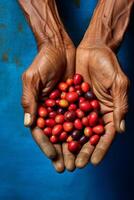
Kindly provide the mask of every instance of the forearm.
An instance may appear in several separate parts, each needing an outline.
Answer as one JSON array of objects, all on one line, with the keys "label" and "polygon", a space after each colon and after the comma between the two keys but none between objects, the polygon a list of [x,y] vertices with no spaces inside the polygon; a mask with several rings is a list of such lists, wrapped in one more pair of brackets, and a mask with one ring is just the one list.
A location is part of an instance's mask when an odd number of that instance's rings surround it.
[{"label": "forearm", "polygon": [[87,30],[83,40],[83,45],[87,44],[86,43],[90,46],[95,45],[106,45],[112,49],[113,50],[114,50],[120,45],[129,22],[131,10],[134,2],[134,0],[99,0],[98,4],[95,10],[90,24]]},{"label": "forearm", "polygon": [[60,19],[57,9],[56,5],[55,0],[19,0],[19,2],[22,8],[23,9],[27,19],[35,35],[38,45],[39,49],[44,43],[53,43],[53,45],[57,46],[62,44],[65,37],[67,37],[65,33],[64,27]]}]

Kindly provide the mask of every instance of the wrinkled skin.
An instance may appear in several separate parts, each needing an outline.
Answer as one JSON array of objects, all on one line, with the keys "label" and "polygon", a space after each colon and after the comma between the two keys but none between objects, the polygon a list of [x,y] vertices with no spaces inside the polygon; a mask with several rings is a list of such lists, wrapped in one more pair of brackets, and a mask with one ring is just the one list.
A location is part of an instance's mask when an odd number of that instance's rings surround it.
[{"label": "wrinkled skin", "polygon": [[[22,77],[23,81],[23,91],[22,104],[24,109],[25,117],[24,124],[31,127],[32,135],[37,143],[45,154],[51,159],[57,171],[60,172],[64,171],[64,167],[70,171],[74,171],[75,167],[82,168],[91,160],[92,164],[97,164],[101,161],[108,149],[115,136],[115,131],[121,132],[125,130],[124,117],[127,111],[127,99],[128,79],[121,70],[117,60],[113,52],[108,47],[102,46],[87,47],[81,43],[77,50],[77,54],[75,59],[75,48],[71,40],[65,31],[63,26],[59,19],[58,13],[54,1],[49,1],[45,0],[35,1],[19,0],[19,2],[24,11],[30,25],[35,35],[39,52],[31,65],[24,73]],[[47,137],[43,134],[41,129],[37,128],[34,123],[36,118],[38,101],[38,96],[42,99],[53,89],[56,83],[68,77],[72,77],[74,73],[75,61],[76,59],[76,72],[82,74],[86,82],[87,81],[92,85],[94,93],[95,93],[101,104],[101,111],[104,115],[105,128],[106,132],[104,136],[102,136],[97,146],[95,147],[89,145],[89,142],[84,145],[76,159],[68,150],[66,142],[62,145],[56,144],[57,145],[52,145]],[[49,17],[49,20],[45,17]],[[95,31],[99,29],[95,29]]]},{"label": "wrinkled skin", "polygon": [[[75,59],[75,48],[70,38],[66,32],[59,18],[55,3],[52,1],[40,0],[40,2],[35,1],[19,0],[19,2],[32,29],[36,39],[39,51],[33,62],[26,71],[22,74],[23,88],[22,105],[24,109],[24,125],[31,128],[32,135],[36,142],[47,157],[51,159],[57,172],[63,172],[65,167],[69,170],[73,170],[74,166],[74,161],[71,154],[67,148],[67,144],[62,145],[58,144],[52,145],[47,136],[44,135],[41,129],[37,128],[35,122],[36,122],[37,108],[39,100],[43,100],[46,95],[54,88],[57,83],[67,78],[68,77],[72,77],[74,73]],[[64,155],[64,161],[62,160]],[[70,159],[72,160],[70,165]],[[45,20],[47,16],[47,20]],[[42,17],[41,19],[40,14]],[[47,13],[47,15],[44,14]]]},{"label": "wrinkled skin", "polygon": [[[22,77],[23,79],[23,90],[22,103],[25,113],[30,113],[32,117],[30,126],[34,124],[36,118],[38,101],[38,95],[42,99],[53,89],[57,82],[58,82],[67,78],[68,77],[72,76],[74,73],[75,48],[73,46],[68,49],[64,49],[58,50],[61,48],[56,48],[51,45],[50,44],[47,48],[45,44],[45,47],[42,47],[32,64],[24,73]],[[62,150],[62,146],[64,146],[64,154],[66,154],[64,160],[66,160],[67,166],[68,168],[68,153],[70,157],[70,154],[66,148],[66,144],[60,145],[61,144],[52,145],[49,141],[47,137],[43,134],[41,129],[37,128],[36,126],[32,126],[32,134],[35,140],[45,154],[51,159],[53,159],[53,163],[55,167],[58,172],[62,172],[64,170],[64,166]]]},{"label": "wrinkled skin", "polygon": [[[31,126],[34,122],[36,118],[38,101],[38,96],[40,96],[42,100],[54,87],[57,82],[60,81],[65,78],[72,76],[74,72],[74,65],[75,51],[74,47],[67,49],[64,51],[57,51],[59,50],[53,47],[46,48],[46,45],[45,48],[42,47],[32,64],[26,71],[23,75],[23,90],[22,103],[25,113],[30,113],[32,117],[31,124],[30,123]],[[55,167],[58,172],[62,172],[64,170],[64,166],[62,150],[62,145],[65,156],[64,154],[64,159],[67,163],[66,166],[70,169],[70,164],[69,167],[68,167],[68,163],[70,159],[70,158],[68,160],[68,155],[71,157],[66,147],[66,144],[60,145],[61,144],[52,145],[49,141],[47,137],[43,134],[41,129],[37,128],[36,126],[32,126],[32,134],[35,140],[45,154],[51,159],[53,159],[53,163]],[[69,68],[68,66],[69,63]]]},{"label": "wrinkled skin", "polygon": [[101,107],[101,113],[103,114],[103,118],[105,126],[105,134],[101,138],[99,142],[96,147],[89,144],[89,142],[85,144],[82,148],[75,161],[76,167],[81,168],[85,166],[89,161],[95,165],[99,163],[103,158],[111,144],[115,136],[116,132],[125,132],[125,123],[124,118],[126,113],[128,109],[127,98],[129,82],[128,79],[121,69],[118,62],[116,57],[112,50],[105,46],[96,46],[89,48],[83,47],[81,44],[77,50],[76,57],[76,72],[81,74],[84,76],[84,80],[90,83],[93,89],[93,91],[97,97],[100,103]]}]

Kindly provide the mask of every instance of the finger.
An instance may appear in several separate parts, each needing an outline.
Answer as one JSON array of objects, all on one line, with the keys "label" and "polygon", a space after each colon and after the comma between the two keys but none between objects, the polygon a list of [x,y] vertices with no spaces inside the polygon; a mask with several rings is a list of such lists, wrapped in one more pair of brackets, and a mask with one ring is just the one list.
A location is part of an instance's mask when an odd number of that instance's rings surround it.
[{"label": "finger", "polygon": [[91,84],[91,80],[90,80],[88,68],[89,66],[89,59],[88,55],[89,57],[88,53],[83,54],[83,48],[82,50],[79,48],[77,48],[76,55],[76,73],[82,74],[80,73],[82,73],[83,78],[84,76],[84,81],[85,81]]},{"label": "finger", "polygon": [[62,149],[60,144],[54,144],[55,150],[56,148],[57,156],[52,162],[56,170],[56,171],[60,173],[64,171],[64,162],[63,158]]},{"label": "finger", "polygon": [[94,145],[93,147],[88,141],[86,144],[84,144],[77,157],[75,163],[76,167],[81,168],[85,167],[87,165],[92,154],[94,149]]},{"label": "finger", "polygon": [[64,160],[65,166],[68,171],[73,171],[75,168],[75,155],[71,153],[68,149],[68,144],[67,143],[63,143],[62,147],[63,151]]},{"label": "finger", "polygon": [[75,55],[76,51],[74,46],[73,45],[72,43],[73,48],[72,46],[72,48],[67,48],[66,53],[67,61],[67,65],[65,75],[63,78],[63,80],[66,80],[68,78],[72,78],[72,75],[73,77],[75,70],[75,66],[74,68],[75,64]]},{"label": "finger", "polygon": [[[30,126],[34,123],[36,116],[37,106],[36,97],[38,96],[37,93],[37,92],[33,86],[33,83],[37,83],[36,77],[33,77],[28,73],[25,72],[22,77],[23,85],[23,91],[22,100],[22,104],[24,111],[24,125],[26,126]],[[35,80],[33,79],[35,78]]]},{"label": "finger", "polygon": [[105,128],[105,134],[102,136],[101,136],[100,140],[95,149],[91,157],[91,163],[95,165],[99,164],[102,160],[106,154],[115,136],[115,129],[113,124],[111,123],[110,123],[106,125]]},{"label": "finger", "polygon": [[50,159],[54,159],[57,155],[56,150],[52,144],[49,140],[47,136],[43,134],[43,131],[37,127],[36,127],[32,129],[31,128],[32,135],[34,139],[40,148],[46,156]]},{"label": "finger", "polygon": [[125,116],[128,110],[128,90],[129,82],[126,76],[124,74],[123,77],[121,77],[117,76],[114,84],[113,85],[112,92],[114,108],[114,119],[115,127],[117,132],[124,132],[125,130]]}]

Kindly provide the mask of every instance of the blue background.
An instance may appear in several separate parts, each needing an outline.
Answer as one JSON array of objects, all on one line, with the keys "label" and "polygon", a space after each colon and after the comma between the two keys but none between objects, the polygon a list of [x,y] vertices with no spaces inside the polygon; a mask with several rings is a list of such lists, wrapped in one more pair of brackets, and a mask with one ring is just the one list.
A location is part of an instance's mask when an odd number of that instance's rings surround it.
[{"label": "blue background", "polygon": [[[129,99],[130,109],[127,119],[127,132],[122,135],[118,135],[111,148],[107,156],[100,166],[94,167],[89,164],[84,170],[77,170],[73,173],[66,172],[62,174],[57,174],[53,168],[51,163],[41,152],[32,139],[29,131],[23,127],[23,112],[20,104],[21,92],[21,74],[28,66],[32,61],[37,52],[35,40],[33,35],[16,0],[0,0],[0,200],[65,200],[69,199],[86,200],[129,200],[134,199],[134,179],[134,152],[133,148],[134,144],[134,104],[133,106],[134,98],[134,70],[133,66],[134,62],[134,39],[134,21],[131,20],[128,31],[126,35],[123,43],[119,52],[119,59],[124,70],[131,80],[131,90]],[[84,33],[91,17],[97,1],[93,0],[82,0],[80,8],[76,7],[72,0],[59,0],[58,5],[62,17],[66,27],[74,42],[78,44]]]}]

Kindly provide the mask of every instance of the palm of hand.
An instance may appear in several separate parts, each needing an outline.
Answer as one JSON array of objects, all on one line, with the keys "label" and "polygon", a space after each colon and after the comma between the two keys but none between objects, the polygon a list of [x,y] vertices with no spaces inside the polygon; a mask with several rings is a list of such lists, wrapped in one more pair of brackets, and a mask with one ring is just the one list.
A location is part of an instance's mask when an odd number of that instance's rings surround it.
[{"label": "palm of hand", "polygon": [[[25,88],[25,83],[26,85],[26,89],[28,84],[30,88],[34,90],[36,89],[36,91],[33,91],[32,94],[36,94],[37,95],[40,90],[41,93],[45,93],[51,89],[58,81],[62,75],[64,69],[65,70],[66,69],[65,62],[65,56],[61,54],[64,54],[55,50],[57,49],[50,47],[48,48],[44,47],[46,48],[42,48],[31,65],[26,72],[24,72],[23,76],[24,90]],[[25,104],[25,92],[23,98],[23,104]]]},{"label": "palm of hand", "polygon": [[[121,70],[119,66],[118,62],[115,56],[111,50],[105,47],[105,48],[96,47],[94,48],[85,49],[79,48],[77,54],[76,71],[84,76],[85,81],[89,82],[91,85],[95,94],[100,102],[101,108],[101,112],[103,116],[105,127],[105,134],[100,140],[94,151],[94,147],[86,143],[77,157],[76,162],[76,166],[81,167],[85,166],[91,156],[91,162],[94,164],[98,164],[102,159],[109,147],[114,138],[115,134],[115,130],[120,131],[124,128],[120,123],[124,116],[127,111],[127,97],[128,79]],[[81,57],[80,55],[85,55]]]},{"label": "palm of hand", "polygon": [[[36,115],[37,113],[38,97],[40,97],[42,101],[44,97],[45,96],[53,89],[57,82],[67,78],[68,77],[73,76],[74,70],[75,50],[73,47],[68,49],[61,50],[60,48],[56,48],[51,45],[51,46],[46,47],[41,49],[32,64],[28,69],[23,75],[23,90],[24,90],[22,98],[22,103],[25,110],[25,112],[32,114],[32,125],[35,120]],[[53,163],[56,169],[56,170],[60,172],[64,170],[64,167],[62,151],[62,147],[60,144],[54,145],[51,144],[48,139],[42,132],[42,130],[38,128],[38,130],[33,124],[32,129],[32,134],[35,140],[44,153],[50,158],[54,158],[57,153],[57,156],[55,160],[53,160]],[[66,154],[64,157],[67,162],[68,160],[68,155],[67,145],[63,143],[63,148],[64,154]]]}]

